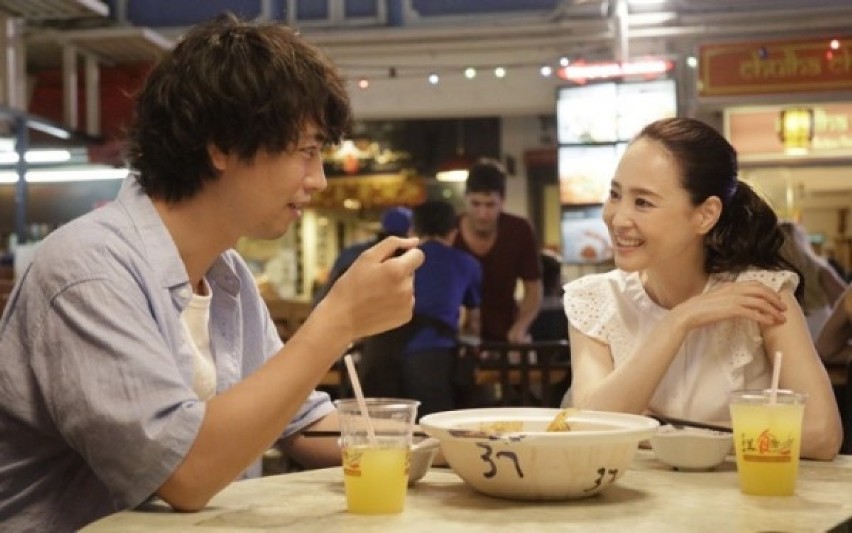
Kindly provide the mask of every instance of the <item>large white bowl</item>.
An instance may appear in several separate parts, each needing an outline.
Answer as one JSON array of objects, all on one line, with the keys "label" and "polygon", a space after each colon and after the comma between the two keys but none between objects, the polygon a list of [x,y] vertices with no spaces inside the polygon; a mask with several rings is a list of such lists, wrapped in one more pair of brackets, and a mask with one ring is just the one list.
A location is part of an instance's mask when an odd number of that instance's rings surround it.
[{"label": "large white bowl", "polygon": [[721,463],[732,450],[733,446],[733,438],[731,433],[727,433],[692,427],[676,428],[668,425],[660,428],[650,439],[651,446],[658,460],[679,470],[709,470]]},{"label": "large white bowl", "polygon": [[[603,491],[621,477],[633,459],[639,442],[650,437],[660,425],[656,420],[639,415],[579,410],[567,417],[571,430],[566,432],[546,432],[547,426],[560,410],[548,408],[487,408],[450,411],[423,416],[419,423],[424,431],[441,442],[441,449],[449,465],[468,485],[485,494],[510,499],[533,500],[556,500],[585,498]],[[489,428],[496,423],[506,423],[519,427],[497,437]]]}]

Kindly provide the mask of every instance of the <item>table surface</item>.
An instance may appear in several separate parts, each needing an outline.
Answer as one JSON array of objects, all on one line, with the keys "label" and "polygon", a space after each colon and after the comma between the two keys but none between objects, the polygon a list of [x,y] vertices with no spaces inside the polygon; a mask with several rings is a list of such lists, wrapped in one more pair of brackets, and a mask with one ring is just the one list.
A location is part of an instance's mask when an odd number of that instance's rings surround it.
[{"label": "table surface", "polygon": [[597,532],[615,531],[691,531],[695,532],[826,531],[852,517],[852,456],[841,456],[833,462],[802,461],[795,495],[787,497],[762,497],[743,495],[739,490],[733,456],[711,472],[679,472],[660,464],[649,450],[639,450],[630,469],[612,486],[599,495],[583,500],[538,503],[503,500],[478,494],[448,469],[433,469],[408,491],[404,513],[386,516],[360,516],[347,513],[340,467],[280,475],[233,483],[211,500],[207,508],[197,513],[174,513],[162,502],[148,504],[147,508],[111,515],[83,529],[87,532],[184,532],[194,528],[227,531],[286,531],[290,532],[347,531],[473,532],[503,530],[537,531],[593,529]]}]

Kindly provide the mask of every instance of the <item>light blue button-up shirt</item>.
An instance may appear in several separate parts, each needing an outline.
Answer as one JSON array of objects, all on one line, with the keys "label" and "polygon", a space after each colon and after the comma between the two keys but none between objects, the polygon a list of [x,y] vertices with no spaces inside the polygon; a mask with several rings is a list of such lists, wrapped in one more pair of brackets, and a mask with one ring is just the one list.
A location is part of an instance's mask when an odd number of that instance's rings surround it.
[{"label": "light blue button-up shirt", "polygon": [[[200,428],[206,405],[193,393],[193,352],[179,319],[191,296],[189,279],[174,242],[152,204],[131,175],[124,183],[115,201],[61,227],[39,245],[33,261],[14,290],[0,325],[0,523],[14,531],[27,530],[52,531],[73,530],[106,514],[139,505],[154,493],[185,458]],[[283,346],[246,263],[232,250],[220,255],[205,276],[211,287],[210,341],[217,372],[217,390],[222,393],[260,366]],[[326,394],[314,391],[282,435],[288,436],[334,410]],[[259,460],[244,475],[260,474]]]}]

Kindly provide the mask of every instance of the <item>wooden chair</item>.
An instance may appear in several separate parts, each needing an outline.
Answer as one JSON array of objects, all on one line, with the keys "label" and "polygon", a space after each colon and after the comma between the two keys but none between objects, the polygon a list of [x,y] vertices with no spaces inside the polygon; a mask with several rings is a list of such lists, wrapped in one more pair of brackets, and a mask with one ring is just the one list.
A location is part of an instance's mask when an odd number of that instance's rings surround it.
[{"label": "wooden chair", "polygon": [[571,382],[570,347],[566,340],[558,341],[539,341],[527,343],[484,343],[475,348],[478,353],[478,367],[476,371],[476,385],[497,385],[498,389],[492,403],[501,406],[533,406],[558,407],[564,394]]}]

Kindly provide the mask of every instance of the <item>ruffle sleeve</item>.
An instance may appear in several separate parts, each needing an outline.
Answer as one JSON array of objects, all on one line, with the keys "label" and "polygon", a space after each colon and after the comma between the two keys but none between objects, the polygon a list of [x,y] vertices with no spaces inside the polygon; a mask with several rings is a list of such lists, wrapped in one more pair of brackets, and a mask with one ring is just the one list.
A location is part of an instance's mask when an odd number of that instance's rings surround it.
[{"label": "ruffle sleeve", "polygon": [[799,276],[793,272],[782,270],[778,271],[758,270],[748,270],[737,276],[737,281],[758,281],[777,291],[784,289],[794,291],[798,285],[799,281]]},{"label": "ruffle sleeve", "polygon": [[[718,325],[718,338],[727,339],[730,344],[730,357],[721,364],[731,384],[736,388],[744,387],[746,380],[745,370],[755,359],[755,355],[763,353],[763,340],[760,328],[753,320],[727,320]],[[757,281],[777,291],[786,290],[794,291],[799,281],[798,275],[789,271],[749,270],[736,276],[736,282],[751,281]]]},{"label": "ruffle sleeve", "polygon": [[586,335],[609,343],[610,332],[608,325],[616,307],[612,294],[613,290],[612,284],[616,282],[608,274],[592,274],[577,279],[565,285],[564,290],[563,303],[570,325]]}]

